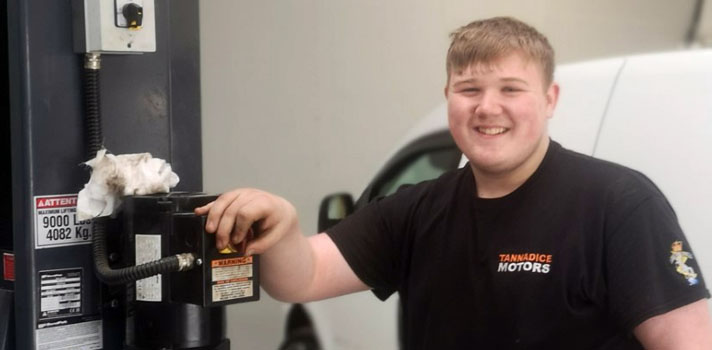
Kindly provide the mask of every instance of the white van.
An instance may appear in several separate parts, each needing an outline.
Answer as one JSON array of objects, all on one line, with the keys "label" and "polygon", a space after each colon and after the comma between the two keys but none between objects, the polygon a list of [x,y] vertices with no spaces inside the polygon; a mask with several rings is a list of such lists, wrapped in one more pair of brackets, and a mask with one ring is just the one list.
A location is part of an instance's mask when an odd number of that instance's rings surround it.
[{"label": "white van", "polygon": [[[712,279],[712,50],[697,50],[626,57],[563,65],[557,68],[556,79],[561,86],[560,101],[550,124],[550,137],[569,149],[622,164],[641,171],[654,181],[671,202],[706,279],[709,289]],[[396,295],[384,303],[368,293],[358,294],[292,307],[283,349],[398,349],[398,305]],[[416,125],[400,144],[354,204],[351,194],[337,194],[325,198],[320,209],[319,232],[376,198],[393,193],[399,186],[428,180],[464,164],[464,158],[448,133],[446,105],[442,105]]]}]

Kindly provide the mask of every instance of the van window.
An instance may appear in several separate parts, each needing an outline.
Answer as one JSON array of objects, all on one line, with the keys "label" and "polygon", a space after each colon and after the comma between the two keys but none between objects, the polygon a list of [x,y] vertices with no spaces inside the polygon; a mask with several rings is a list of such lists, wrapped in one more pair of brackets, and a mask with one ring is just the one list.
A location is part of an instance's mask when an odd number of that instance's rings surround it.
[{"label": "van window", "polygon": [[461,153],[456,147],[447,147],[445,148],[431,149],[408,158],[403,162],[398,165],[391,171],[386,172],[388,175],[381,180],[376,189],[374,198],[390,195],[403,185],[414,184],[435,178],[447,171],[456,169],[460,163]]}]

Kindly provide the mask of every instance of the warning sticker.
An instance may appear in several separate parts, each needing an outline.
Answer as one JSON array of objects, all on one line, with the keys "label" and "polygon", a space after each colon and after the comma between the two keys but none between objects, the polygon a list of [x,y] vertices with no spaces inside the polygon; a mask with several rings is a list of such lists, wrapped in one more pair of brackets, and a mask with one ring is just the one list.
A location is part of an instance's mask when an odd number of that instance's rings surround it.
[{"label": "warning sticker", "polygon": [[246,278],[241,279],[224,281],[212,286],[212,294],[213,302],[218,302],[241,298],[252,297],[253,295],[253,281]]},{"label": "warning sticker", "polygon": [[226,259],[213,260],[211,264],[212,268],[212,281],[215,282],[251,277],[253,276],[252,256],[248,257],[242,257]]},{"label": "warning sticker", "polygon": [[83,221],[78,221],[76,217],[76,212],[77,194],[62,195],[34,196],[34,217],[35,247],[37,249],[80,244],[86,244],[91,242],[91,224],[89,220]]},{"label": "warning sticker", "polygon": [[71,318],[48,322],[38,323],[36,334],[36,350],[77,350],[75,349],[88,350],[101,349],[103,341],[102,338],[102,320],[98,316],[89,318],[85,317]]},{"label": "warning sticker", "polygon": [[[136,265],[137,265],[161,259],[161,235],[153,234],[137,234],[135,237],[135,255]],[[162,277],[160,274],[136,281],[136,300],[142,301],[159,302],[162,300]]]},{"label": "warning sticker", "polygon": [[253,260],[253,256],[248,256],[246,257],[239,257],[223,259],[217,259],[212,261],[211,263],[211,267],[227,266],[231,266],[247,264],[252,264]]},{"label": "warning sticker", "polygon": [[39,271],[40,289],[40,319],[44,319],[77,315],[81,315],[81,284],[82,268],[74,269]]},{"label": "warning sticker", "polygon": [[253,270],[251,264],[247,265],[242,265],[226,267],[214,268],[212,270],[212,281],[215,282],[234,279],[239,278],[248,277],[252,277]]},{"label": "warning sticker", "polygon": [[246,257],[238,257],[222,259],[218,259],[211,261],[212,286],[212,292],[213,302],[218,302],[252,297],[255,284],[253,273],[253,256]]}]

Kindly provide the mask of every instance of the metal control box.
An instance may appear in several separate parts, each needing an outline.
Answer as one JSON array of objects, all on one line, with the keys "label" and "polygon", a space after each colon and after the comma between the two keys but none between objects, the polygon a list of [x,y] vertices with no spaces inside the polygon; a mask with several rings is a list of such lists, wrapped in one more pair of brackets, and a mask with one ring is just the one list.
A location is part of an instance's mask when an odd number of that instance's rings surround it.
[{"label": "metal control box", "polygon": [[80,53],[86,52],[103,53],[140,53],[156,51],[156,38],[155,5],[153,0],[72,0],[74,39],[74,51]]},{"label": "metal control box", "polygon": [[122,204],[123,235],[127,236],[126,257],[128,265],[136,265],[169,256],[185,253],[193,253],[195,257],[195,265],[191,270],[155,276],[135,282],[135,301],[140,302],[158,302],[189,303],[206,307],[217,306],[259,300],[259,256],[244,256],[244,250],[225,254],[219,252],[215,246],[215,235],[204,232],[205,218],[194,214],[194,209],[215,200],[216,196],[197,193],[172,193],[169,194],[125,197]]}]

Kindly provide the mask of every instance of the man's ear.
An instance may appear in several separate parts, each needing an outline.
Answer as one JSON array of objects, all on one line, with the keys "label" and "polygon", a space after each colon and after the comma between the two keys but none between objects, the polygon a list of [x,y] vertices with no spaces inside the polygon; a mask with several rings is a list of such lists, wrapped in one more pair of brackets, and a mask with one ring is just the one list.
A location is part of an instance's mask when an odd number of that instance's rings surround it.
[{"label": "man's ear", "polygon": [[446,86],[444,88],[444,94],[446,99],[447,99],[449,91],[448,87],[449,87],[446,83]]},{"label": "man's ear", "polygon": [[559,96],[560,87],[557,82],[552,82],[547,90],[546,95],[546,100],[547,104],[546,109],[547,117],[549,118],[553,117],[554,110],[557,104]]}]

